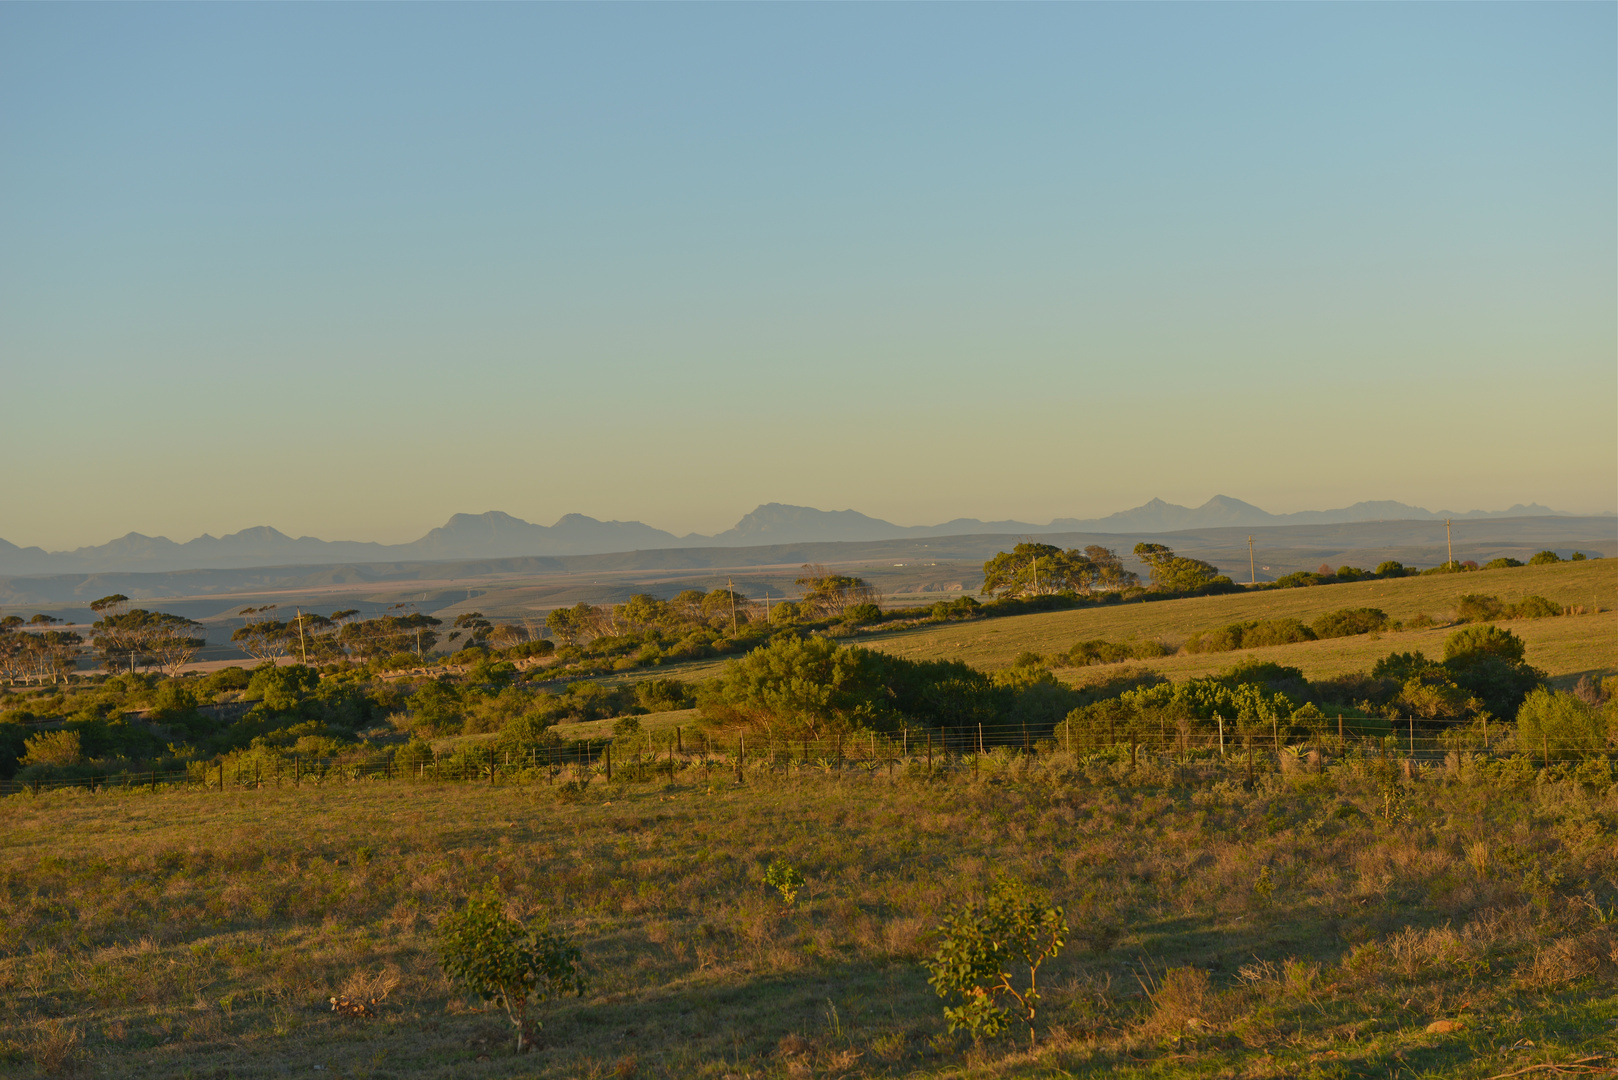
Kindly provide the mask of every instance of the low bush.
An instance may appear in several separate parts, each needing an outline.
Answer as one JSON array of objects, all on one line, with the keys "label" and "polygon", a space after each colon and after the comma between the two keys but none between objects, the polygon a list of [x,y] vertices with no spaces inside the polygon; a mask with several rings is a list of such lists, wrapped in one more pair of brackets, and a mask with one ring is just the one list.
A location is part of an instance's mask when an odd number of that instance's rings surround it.
[{"label": "low bush", "polygon": [[1530,619],[1563,615],[1564,611],[1562,606],[1538,595],[1530,595],[1508,608],[1508,617],[1516,619]]},{"label": "low bush", "polygon": [[1323,639],[1359,635],[1385,630],[1389,625],[1389,620],[1385,612],[1376,608],[1346,608],[1325,614],[1316,619],[1312,627],[1315,637]]},{"label": "low bush", "polygon": [[1457,622],[1484,622],[1499,619],[1505,612],[1505,606],[1497,596],[1479,594],[1462,594],[1457,601],[1455,611]]},{"label": "low bush", "polygon": [[1194,633],[1184,645],[1184,650],[1189,653],[1219,652],[1286,644],[1315,640],[1317,634],[1297,618],[1253,621],[1233,624],[1210,631]]},{"label": "low bush", "polygon": [[1516,718],[1520,748],[1531,753],[1547,745],[1554,751],[1570,751],[1583,754],[1605,752],[1609,743],[1609,718],[1574,694],[1553,691],[1541,688],[1529,693],[1518,710]]}]

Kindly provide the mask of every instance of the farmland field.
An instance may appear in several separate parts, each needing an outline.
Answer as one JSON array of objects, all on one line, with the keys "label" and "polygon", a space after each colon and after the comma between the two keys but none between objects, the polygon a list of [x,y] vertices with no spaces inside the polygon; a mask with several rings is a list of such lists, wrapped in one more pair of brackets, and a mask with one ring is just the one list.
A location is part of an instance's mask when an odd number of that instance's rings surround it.
[{"label": "farmland field", "polygon": [[[1296,666],[1311,680],[1366,669],[1390,652],[1418,650],[1440,659],[1458,598],[1464,594],[1492,594],[1508,605],[1533,594],[1584,612],[1555,618],[1510,620],[1502,624],[1528,643],[1528,662],[1551,675],[1554,685],[1567,687],[1587,673],[1597,678],[1618,673],[1618,560],[1607,559],[1449,575],[1437,575],[1129,604],[937,624],[860,635],[849,642],[912,659],[954,659],[988,670],[1006,667],[1022,652],[1049,655],[1067,650],[1077,641],[1097,638],[1118,642],[1151,638],[1178,648],[1192,633],[1246,620],[1294,617],[1306,622],[1340,608],[1375,607],[1404,622],[1425,614],[1440,626],[1229,652],[1176,655],[1131,663],[1180,679],[1212,674],[1248,657]],[[724,659],[646,669],[621,678],[628,680],[672,676],[694,681],[720,674]],[[1057,669],[1058,677],[1073,683],[1106,676],[1108,667]]]}]

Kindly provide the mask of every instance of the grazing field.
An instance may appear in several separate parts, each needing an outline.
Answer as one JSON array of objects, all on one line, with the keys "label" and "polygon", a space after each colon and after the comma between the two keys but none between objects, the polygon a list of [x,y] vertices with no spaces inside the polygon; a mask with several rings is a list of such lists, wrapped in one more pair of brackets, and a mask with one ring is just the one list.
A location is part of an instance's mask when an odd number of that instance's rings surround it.
[{"label": "grazing field", "polygon": [[[1008,666],[1024,651],[1045,655],[1065,651],[1078,641],[1097,638],[1120,642],[1149,638],[1178,648],[1192,633],[1246,620],[1295,618],[1307,621],[1341,608],[1378,607],[1392,619],[1409,622],[1422,615],[1448,624],[1462,594],[1491,594],[1510,604],[1533,594],[1589,613],[1557,618],[1512,620],[1504,625],[1530,643],[1528,661],[1555,676],[1618,672],[1618,560],[1591,561],[1385,580],[1110,606],[936,625],[870,636],[863,644],[912,659],[959,659],[986,670]],[[1252,656],[1300,667],[1308,678],[1320,678],[1366,668],[1389,652],[1416,649],[1441,657],[1446,628],[1322,640],[1228,653],[1182,654],[1138,663],[1179,679],[1227,669],[1236,659]],[[1080,680],[1098,669],[1072,669],[1059,674]]]},{"label": "grazing field", "polygon": [[[670,782],[593,784],[566,802],[550,784],[438,786],[401,783],[210,793],[16,796],[4,801],[8,840],[0,860],[0,1062],[15,1075],[438,1077],[1486,1076],[1613,1055],[1618,797],[1611,786],[1516,769],[1477,782],[1475,765],[1410,781],[1375,760],[1328,765],[1323,775],[1241,777],[1154,764],[1076,762],[1059,753],[1034,759],[996,753],[972,775],[749,771],[742,781],[692,762]],[[1072,940],[1043,973],[1037,1046],[1023,1033],[978,1045],[948,1032],[923,967],[940,917],[1005,873],[1038,885],[1067,910]],[[437,968],[434,925],[472,892],[495,880],[519,915],[543,909],[581,945],[590,991],[546,1010],[542,1050],[518,1058],[508,1022],[451,987]],[[762,882],[767,863],[780,857],[801,870],[808,883],[791,906]],[[326,1002],[341,993],[379,998],[372,1020],[337,1016]]]}]

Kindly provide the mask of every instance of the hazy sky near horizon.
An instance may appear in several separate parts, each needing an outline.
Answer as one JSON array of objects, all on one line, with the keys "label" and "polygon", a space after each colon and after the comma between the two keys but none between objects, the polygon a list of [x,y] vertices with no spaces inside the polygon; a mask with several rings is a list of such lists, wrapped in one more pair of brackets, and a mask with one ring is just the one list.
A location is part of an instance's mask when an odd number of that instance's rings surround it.
[{"label": "hazy sky near horizon", "polygon": [[11,543],[73,548],[134,530],[182,539],[260,524],[331,539],[412,540],[457,511],[502,510],[546,524],[567,511],[713,533],[763,501],[854,509],[899,522],[1099,516],[1158,497],[1193,505],[1222,492],[1279,512],[1387,498],[1458,511],[1536,501],[1564,510],[1612,512],[1618,502],[1618,7],[1556,4],[591,5],[0,5],[0,532]]}]

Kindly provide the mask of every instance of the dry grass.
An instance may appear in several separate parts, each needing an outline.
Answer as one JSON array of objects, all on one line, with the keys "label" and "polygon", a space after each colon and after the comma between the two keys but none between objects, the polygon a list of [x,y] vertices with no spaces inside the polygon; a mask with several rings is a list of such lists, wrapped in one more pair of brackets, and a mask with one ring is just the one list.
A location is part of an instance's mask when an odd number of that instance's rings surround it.
[{"label": "dry grass", "polygon": [[[978,780],[750,772],[742,786],[693,765],[673,784],[595,784],[579,801],[560,803],[548,786],[367,786],[216,794],[58,795],[6,799],[7,840],[0,862],[0,1064],[16,1073],[264,1077],[312,1071],[345,1076],[701,1077],[1131,1075],[1491,1075],[1523,1062],[1509,1047],[1527,1039],[1542,1056],[1610,1053],[1618,957],[1608,922],[1618,870],[1618,792],[1555,781],[1514,788],[1432,780],[1408,786],[1409,820],[1384,822],[1380,762],[1348,763],[1299,779],[1196,776],[1148,761],[1135,771],[1056,756],[1035,762],[996,754]],[[1004,871],[1037,882],[1069,910],[1076,941],[1046,973],[1041,1043],[971,1046],[949,1037],[920,965],[941,914]],[[517,913],[546,909],[584,948],[591,990],[546,1012],[542,1052],[514,1059],[507,1022],[446,984],[435,963],[433,927],[442,913],[497,876]],[[777,856],[803,869],[809,884],[790,908],[761,879]],[[331,1013],[336,994],[377,1001],[374,1020]],[[1463,1018],[1459,1033],[1431,1034],[1431,1022]]]},{"label": "dry grass", "polygon": [[[1063,653],[1079,640],[1160,640],[1177,647],[1192,633],[1247,620],[1293,617],[1306,622],[1340,608],[1377,607],[1401,622],[1425,614],[1443,623],[1451,618],[1457,598],[1464,593],[1494,594],[1508,603],[1536,594],[1566,606],[1585,607],[1590,614],[1506,623],[1512,631],[1530,642],[1528,661],[1557,676],[1618,672],[1618,559],[1592,561],[1197,598],[942,624],[870,637],[860,643],[913,659],[959,659],[988,670],[1008,666],[1020,652]],[[1300,667],[1308,678],[1320,678],[1365,669],[1388,652],[1418,649],[1441,657],[1446,628],[1333,639],[1226,653],[1179,655],[1137,663],[1178,679],[1207,674],[1229,667],[1236,659],[1252,656]],[[1085,678],[1107,667],[1068,671],[1068,678]]]}]

